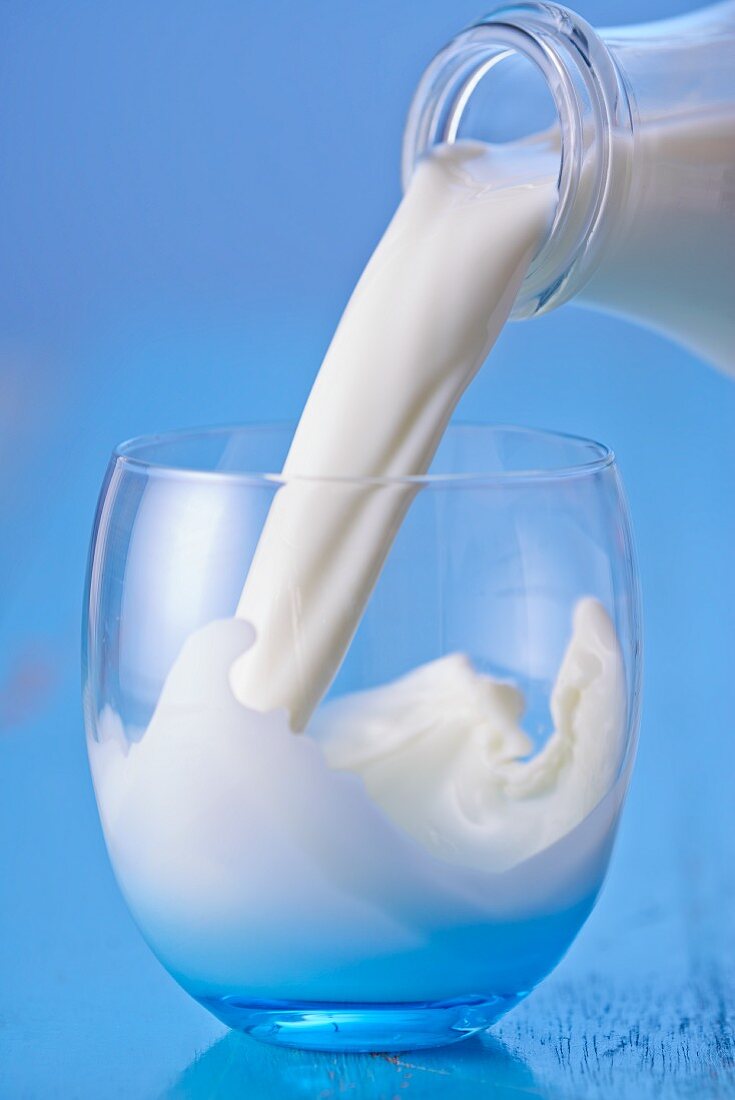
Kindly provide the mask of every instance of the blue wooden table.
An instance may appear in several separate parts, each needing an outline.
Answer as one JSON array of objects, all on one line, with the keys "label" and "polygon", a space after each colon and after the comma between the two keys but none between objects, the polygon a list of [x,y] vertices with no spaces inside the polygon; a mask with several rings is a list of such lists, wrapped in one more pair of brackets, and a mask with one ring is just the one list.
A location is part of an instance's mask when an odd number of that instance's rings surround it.
[{"label": "blue wooden table", "polygon": [[[176,348],[120,363],[108,356],[109,394],[102,406],[94,383],[98,362],[78,366],[76,391],[54,391],[52,377],[30,379],[54,409],[29,449],[3,451],[5,540],[0,541],[3,586],[0,619],[0,1092],[1,1100],[194,1098],[493,1097],[538,1096],[563,1100],[735,1097],[735,736],[735,574],[732,569],[735,386],[667,346],[665,364],[651,366],[656,339],[579,312],[524,327],[508,338],[524,341],[527,389],[519,403],[515,370],[482,376],[474,410],[492,408],[499,421],[517,419],[521,405],[527,423],[587,431],[616,445],[628,485],[643,571],[647,643],[644,715],[639,759],[608,883],[596,910],[561,966],[533,995],[483,1038],[447,1050],[394,1056],[337,1057],[274,1049],[230,1033],[180,991],[145,948],[121,900],[106,859],[87,769],[79,700],[78,645],[82,579],[92,509],[111,443],[134,432],[218,419],[242,398],[241,362],[268,362],[267,380],[249,409],[252,418],[294,412],[303,396],[287,382],[295,363],[282,334],[246,337],[218,360],[218,389],[205,397],[181,384],[182,371],[201,378],[213,351]],[[570,315],[581,344],[595,339],[608,357],[592,370],[584,356],[565,360],[568,399],[549,421],[549,397],[554,385],[542,366],[545,341],[562,342]],[[309,344],[299,323],[299,346],[306,362],[315,362],[327,321]],[[651,409],[662,409],[667,431],[650,436]],[[58,409],[70,411],[85,430],[70,433]],[[509,345],[508,359],[519,363],[519,349]]]}]

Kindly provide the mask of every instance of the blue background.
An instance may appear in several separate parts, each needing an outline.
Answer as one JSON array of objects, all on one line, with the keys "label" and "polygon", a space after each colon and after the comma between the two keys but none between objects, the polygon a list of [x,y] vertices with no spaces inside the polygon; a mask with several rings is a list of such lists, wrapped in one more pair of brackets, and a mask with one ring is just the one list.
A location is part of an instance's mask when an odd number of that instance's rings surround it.
[{"label": "blue background", "polygon": [[[735,384],[656,335],[568,306],[547,317],[511,326],[462,405],[461,416],[559,429],[597,437],[615,448],[627,487],[636,531],[644,590],[647,655],[642,743],[630,802],[604,899],[559,972],[485,1044],[423,1059],[424,1076],[387,1062],[325,1060],[269,1050],[232,1037],[180,992],[145,949],[117,893],[104,853],[86,766],[79,700],[79,628],[85,560],[95,501],[110,450],[120,438],[157,429],[297,415],[348,293],[399,198],[399,151],[405,111],[424,63],[452,33],[483,12],[480,0],[338,2],[58,2],[7,0],[0,7],[0,467],[0,883],[0,1096],[328,1095],[352,1080],[354,1095],[389,1095],[410,1083],[428,1097],[450,1075],[456,1092],[493,1081],[499,1094],[590,1095],[644,1096],[648,1071],[673,1089],[677,1074],[704,1093],[722,1083],[723,1039],[732,1023],[734,877],[732,854],[735,686],[735,508]],[[678,0],[604,3],[588,0],[577,7],[592,23],[619,23],[686,10]],[[617,1021],[585,1084],[580,1034],[606,1005]]]}]

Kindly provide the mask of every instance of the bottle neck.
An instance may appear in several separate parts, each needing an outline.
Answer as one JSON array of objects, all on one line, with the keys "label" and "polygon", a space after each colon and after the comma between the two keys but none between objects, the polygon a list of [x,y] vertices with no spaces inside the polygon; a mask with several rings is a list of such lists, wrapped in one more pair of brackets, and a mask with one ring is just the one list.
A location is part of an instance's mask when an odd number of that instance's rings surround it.
[{"label": "bottle neck", "polygon": [[[402,173],[406,189],[418,159],[434,145],[469,138],[493,139],[493,119],[502,117],[510,99],[522,104],[530,85],[540,74],[556,120],[545,134],[523,139],[525,151],[535,141],[554,156],[559,199],[549,234],[529,268],[513,311],[514,318],[527,317],[552,308],[576,294],[591,275],[615,222],[615,213],[624,199],[630,175],[633,123],[630,99],[618,67],[600,36],[583,20],[563,6],[533,1],[501,7],[454,38],[432,61],[420,81],[411,106],[404,135]],[[515,83],[502,79],[504,71],[515,72]]]}]

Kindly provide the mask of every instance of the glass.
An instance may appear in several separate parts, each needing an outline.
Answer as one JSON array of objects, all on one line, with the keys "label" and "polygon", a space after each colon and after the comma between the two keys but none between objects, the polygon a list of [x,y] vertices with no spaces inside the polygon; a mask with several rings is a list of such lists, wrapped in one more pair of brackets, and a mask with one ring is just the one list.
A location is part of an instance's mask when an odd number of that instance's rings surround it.
[{"label": "glass", "polygon": [[[641,664],[638,584],[627,509],[612,453],[594,442],[521,428],[450,427],[427,477],[371,481],[334,478],[318,484],[334,494],[407,494],[411,502],[339,673],[304,735],[292,734],[281,711],[258,715],[238,705],[229,687],[229,668],[253,640],[249,625],[232,617],[270,505],[285,483],[280,470],[292,431],[282,427],[230,428],[138,439],[115,450],[102,488],[90,554],[83,683],[90,763],[107,847],[121,890],[149,946],[182,987],[226,1024],[271,1042],[318,1049],[401,1050],[456,1041],[490,1025],[527,994],[559,961],[591,910],[602,883],[633,760],[638,724]],[[377,714],[393,768],[421,735],[425,749],[400,775],[397,801],[374,770],[352,775],[334,747],[354,716]],[[555,724],[568,730],[545,773],[530,776],[522,758],[548,743]],[[498,738],[508,735],[519,760],[484,771]],[[508,731],[519,719],[520,701],[510,684],[524,693],[523,733]],[[597,625],[570,642],[586,615]],[[517,788],[508,804],[498,784]],[[412,744],[393,744],[408,728]]]},{"label": "glass", "polygon": [[403,150],[403,182],[407,187],[417,160],[434,144],[469,137],[502,146],[524,165],[533,151],[558,181],[559,201],[550,233],[528,271],[512,316],[531,317],[573,297],[581,304],[618,313],[666,333],[723,369],[735,372],[735,264],[735,204],[732,185],[735,160],[735,4],[732,0],[657,23],[597,31],[572,11],[558,4],[529,2],[500,7],[453,39],[432,61],[420,81],[407,119]]}]

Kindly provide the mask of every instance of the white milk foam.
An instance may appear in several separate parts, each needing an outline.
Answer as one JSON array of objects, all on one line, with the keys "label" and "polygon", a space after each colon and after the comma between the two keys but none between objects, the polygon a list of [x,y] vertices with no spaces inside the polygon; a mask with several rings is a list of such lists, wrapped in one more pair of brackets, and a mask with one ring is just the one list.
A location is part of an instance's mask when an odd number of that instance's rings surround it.
[{"label": "white milk foam", "polygon": [[310,731],[320,744],[330,766],[362,774],[369,797],[395,822],[436,856],[483,870],[503,871],[545,849],[577,825],[613,785],[624,753],[625,705],[623,666],[613,625],[599,602],[586,597],[575,608],[573,633],[549,702],[555,729],[542,750],[533,756],[533,744],[520,726],[524,697],[513,685],[479,674],[465,655],[453,654],[427,664],[388,686],[339,698],[317,711]]},{"label": "white milk foam", "polygon": [[418,1000],[476,989],[512,992],[532,987],[564,951],[601,883],[624,790],[625,678],[615,631],[603,607],[593,599],[581,600],[551,700],[555,732],[536,756],[519,723],[524,701],[514,687],[479,674],[466,657],[455,653],[423,667],[395,683],[315,708],[336,672],[416,486],[317,481],[309,478],[412,476],[426,470],[457,401],[494,342],[513,304],[520,282],[550,223],[556,191],[548,178],[492,186],[494,154],[478,144],[439,149],[418,167],[411,187],[354,292],[305,408],[285,467],[288,482],[276,494],[234,619],[210,624],[189,637],[166,680],[155,714],[138,741],[107,707],[89,751],[105,834],[119,880],[140,926],[163,961],[198,996],[218,996],[239,987],[255,996]]}]

